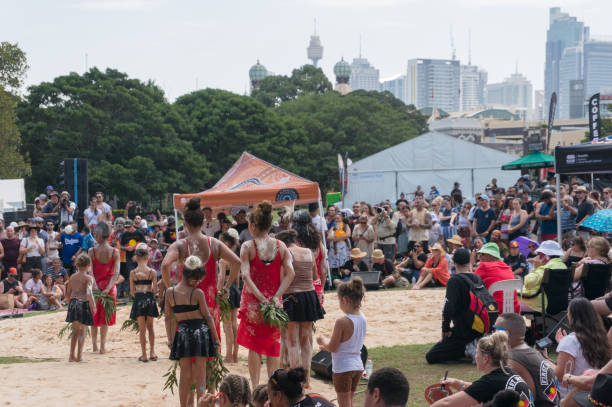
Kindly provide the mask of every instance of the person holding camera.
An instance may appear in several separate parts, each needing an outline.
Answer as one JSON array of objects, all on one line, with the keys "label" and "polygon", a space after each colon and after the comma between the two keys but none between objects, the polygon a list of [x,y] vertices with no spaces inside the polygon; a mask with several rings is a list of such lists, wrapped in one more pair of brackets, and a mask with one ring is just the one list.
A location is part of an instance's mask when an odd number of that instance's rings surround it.
[{"label": "person holding camera", "polygon": [[90,200],[90,204],[88,208],[84,212],[84,222],[90,229],[94,229],[98,222],[99,211],[97,208],[97,200],[94,195]]},{"label": "person holding camera", "polygon": [[59,218],[60,220],[59,211],[59,197],[57,191],[50,191],[49,201],[42,208],[39,216],[47,220],[52,220],[56,226],[59,225]]},{"label": "person holding camera", "polygon": [[397,223],[390,215],[390,206],[385,204],[385,207],[376,207],[376,213],[372,221],[378,238],[376,244],[378,249],[382,250],[386,259],[393,261],[396,241],[395,234]]},{"label": "person holding camera", "polygon": [[413,247],[408,253],[408,256],[403,259],[396,267],[403,277],[407,278],[409,282],[415,283],[418,279],[420,274],[420,271],[426,263],[428,256],[425,252],[423,242],[414,242]]},{"label": "person holding camera", "polygon": [[59,202],[56,208],[59,213],[59,221],[61,226],[67,225],[73,222],[76,210],[76,203],[70,200],[71,197],[68,191],[61,191]]}]

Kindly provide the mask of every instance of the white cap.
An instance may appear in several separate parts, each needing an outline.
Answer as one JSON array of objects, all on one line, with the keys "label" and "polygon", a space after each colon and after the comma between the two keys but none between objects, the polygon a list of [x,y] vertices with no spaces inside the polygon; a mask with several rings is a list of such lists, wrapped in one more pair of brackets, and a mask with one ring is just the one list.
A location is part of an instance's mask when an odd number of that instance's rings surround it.
[{"label": "white cap", "polygon": [[73,232],[73,227],[71,225],[67,225],[64,230],[65,234],[72,234]]}]

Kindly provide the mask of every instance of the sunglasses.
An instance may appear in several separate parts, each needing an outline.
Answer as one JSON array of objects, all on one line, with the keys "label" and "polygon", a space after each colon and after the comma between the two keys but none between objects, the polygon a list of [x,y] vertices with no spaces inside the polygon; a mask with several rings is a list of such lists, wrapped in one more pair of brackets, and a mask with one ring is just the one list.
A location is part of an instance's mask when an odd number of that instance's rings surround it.
[{"label": "sunglasses", "polygon": [[510,333],[510,331],[505,328],[494,325],[493,328],[496,331],[503,331],[508,333],[509,335]]}]

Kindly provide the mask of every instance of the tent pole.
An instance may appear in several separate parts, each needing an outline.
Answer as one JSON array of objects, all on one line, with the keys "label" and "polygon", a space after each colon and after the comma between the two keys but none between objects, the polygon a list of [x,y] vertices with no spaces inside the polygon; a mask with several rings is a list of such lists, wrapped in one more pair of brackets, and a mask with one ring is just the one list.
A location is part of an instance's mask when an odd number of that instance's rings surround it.
[{"label": "tent pole", "polygon": [[399,198],[398,181],[398,171],[395,171],[395,199],[398,200]]},{"label": "tent pole", "polygon": [[594,173],[592,172],[590,173],[591,177],[591,190],[594,190]]},{"label": "tent pole", "polygon": [[561,208],[560,184],[560,174],[556,172],[555,176],[556,190],[556,204],[557,232],[557,238],[559,245],[562,245],[561,226],[560,216]]},{"label": "tent pole", "polygon": [[[326,235],[326,231],[320,231],[322,232],[322,236],[324,251],[324,260],[327,261],[327,246]],[[325,220],[323,216],[323,208],[320,188],[319,191],[319,197],[318,201],[319,209],[319,217],[320,215],[324,222]],[[329,270],[329,265],[328,267],[327,280],[330,285],[332,284],[331,275],[331,274]]]},{"label": "tent pole", "polygon": [[471,172],[471,197],[474,197],[475,192],[474,183],[474,170],[472,167]]},{"label": "tent pole", "polygon": [[175,206],[174,193],[173,196],[173,208],[175,220],[175,235],[178,241],[178,224],[179,220],[178,217],[178,212]]}]

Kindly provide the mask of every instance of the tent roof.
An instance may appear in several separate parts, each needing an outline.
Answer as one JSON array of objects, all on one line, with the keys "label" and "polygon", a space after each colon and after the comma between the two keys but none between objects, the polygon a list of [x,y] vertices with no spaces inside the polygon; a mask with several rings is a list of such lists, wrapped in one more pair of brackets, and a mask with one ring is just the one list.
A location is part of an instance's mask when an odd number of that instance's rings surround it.
[{"label": "tent roof", "polygon": [[514,170],[534,168],[545,168],[554,166],[554,157],[551,155],[543,153],[539,151],[536,151],[529,154],[518,159],[503,165],[502,168],[504,170]]},{"label": "tent roof", "polygon": [[300,204],[315,202],[319,201],[319,188],[317,183],[308,180],[258,158],[244,151],[243,153],[226,174],[211,188],[203,192],[186,194],[174,194],[174,204],[177,209],[183,208],[191,197],[200,196],[202,201],[202,206],[209,206],[216,209],[244,205],[253,205],[266,200],[270,201],[273,206],[277,207],[293,203]]},{"label": "tent roof", "polygon": [[354,163],[349,168],[349,172],[370,171],[378,172],[416,169],[421,170],[487,168],[498,169],[501,163],[516,159],[516,156],[437,132],[429,132],[381,151]]}]

